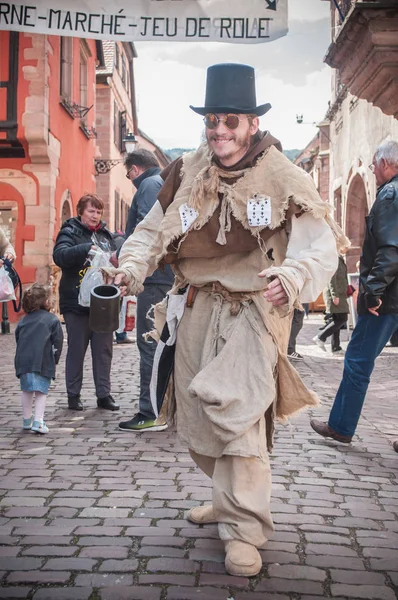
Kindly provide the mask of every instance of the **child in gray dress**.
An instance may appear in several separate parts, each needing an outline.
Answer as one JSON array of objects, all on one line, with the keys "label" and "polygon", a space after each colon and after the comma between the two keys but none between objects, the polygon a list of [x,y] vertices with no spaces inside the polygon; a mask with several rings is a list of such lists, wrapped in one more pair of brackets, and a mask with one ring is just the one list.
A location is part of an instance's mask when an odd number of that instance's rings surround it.
[{"label": "child in gray dress", "polygon": [[[20,379],[21,393],[21,401],[23,412],[23,430],[29,430],[41,434],[45,434],[49,431],[44,419],[47,396],[51,380],[55,377],[55,366],[59,361],[63,343],[63,333],[59,319],[53,314],[49,312],[49,288],[38,284],[34,284],[24,292],[22,303],[23,310],[27,313],[19,323],[15,331],[17,346],[15,358],[16,375]],[[34,399],[34,417],[31,413]]]}]

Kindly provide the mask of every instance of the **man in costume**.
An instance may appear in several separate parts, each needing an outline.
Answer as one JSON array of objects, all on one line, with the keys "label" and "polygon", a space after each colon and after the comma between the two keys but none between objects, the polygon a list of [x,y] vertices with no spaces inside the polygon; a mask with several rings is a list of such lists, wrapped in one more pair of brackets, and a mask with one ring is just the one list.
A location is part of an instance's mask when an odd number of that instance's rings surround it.
[{"label": "man in costume", "polygon": [[[328,206],[319,198],[311,178],[282,155],[280,144],[270,133],[259,131],[259,117],[271,108],[269,104],[256,106],[254,68],[239,64],[219,64],[208,68],[205,107],[190,107],[205,118],[206,140],[197,151],[186,154],[167,167],[161,174],[165,182],[152,209],[123,246],[119,268],[107,270],[130,294],[139,292],[145,277],[159,265],[171,263],[175,276],[174,286],[169,295],[166,319],[171,339],[176,336],[174,369],[170,384],[176,404],[176,418],[179,437],[188,445],[192,458],[213,481],[212,504],[191,509],[186,518],[195,523],[217,523],[226,551],[225,568],[231,575],[250,576],[259,573],[262,563],[257,548],[263,548],[274,530],[270,510],[271,477],[267,448],[271,448],[274,417],[285,418],[304,407],[317,405],[317,397],[306,388],[286,356],[292,311],[302,301],[314,301],[337,268],[336,238],[340,234],[328,215]],[[176,319],[179,327],[172,331]]]}]

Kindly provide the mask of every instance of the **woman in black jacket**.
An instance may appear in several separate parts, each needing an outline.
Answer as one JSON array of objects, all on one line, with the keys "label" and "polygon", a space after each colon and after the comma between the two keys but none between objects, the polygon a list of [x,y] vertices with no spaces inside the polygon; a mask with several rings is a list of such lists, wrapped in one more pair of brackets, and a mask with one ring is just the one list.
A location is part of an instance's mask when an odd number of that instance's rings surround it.
[{"label": "woman in black jacket", "polygon": [[78,304],[79,289],[84,275],[89,265],[88,255],[98,247],[111,251],[115,249],[112,234],[101,219],[104,207],[103,200],[94,194],[84,194],[77,204],[77,217],[71,218],[64,222],[58,234],[53,253],[54,262],[63,270],[59,289],[60,309],[65,321],[68,338],[68,347],[66,359],[66,384],[68,399],[68,407],[72,410],[84,410],[80,395],[83,378],[83,363],[89,341],[91,346],[93,375],[96,391],[98,407],[112,411],[120,409],[110,394],[110,374],[113,345],[113,333],[96,333],[89,328],[89,309]]}]

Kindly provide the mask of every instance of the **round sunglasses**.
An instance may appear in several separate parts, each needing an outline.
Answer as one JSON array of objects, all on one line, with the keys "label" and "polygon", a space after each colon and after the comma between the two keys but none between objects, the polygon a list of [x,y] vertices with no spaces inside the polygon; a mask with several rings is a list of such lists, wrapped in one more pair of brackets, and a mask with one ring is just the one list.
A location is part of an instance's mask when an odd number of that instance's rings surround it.
[{"label": "round sunglasses", "polygon": [[240,122],[246,119],[250,119],[250,116],[246,116],[243,118],[239,118],[238,114],[227,114],[225,118],[219,118],[216,114],[212,113],[207,113],[204,118],[204,122],[207,129],[216,129],[220,122],[223,122],[228,129],[233,130],[237,129]]}]

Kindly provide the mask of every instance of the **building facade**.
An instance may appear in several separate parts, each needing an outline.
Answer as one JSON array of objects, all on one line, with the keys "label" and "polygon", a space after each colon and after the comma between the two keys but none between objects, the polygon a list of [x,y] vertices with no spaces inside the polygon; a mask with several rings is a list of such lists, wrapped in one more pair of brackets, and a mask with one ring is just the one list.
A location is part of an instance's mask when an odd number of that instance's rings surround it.
[{"label": "building facade", "polygon": [[[307,172],[309,176],[313,179],[318,192],[320,196],[325,202],[329,202],[329,196],[330,180],[329,176],[330,170],[330,136],[328,120],[318,124],[318,132],[305,148],[299,154],[294,161],[295,164]],[[310,303],[310,311],[323,311],[325,308],[322,292],[315,302]]]},{"label": "building facade", "polygon": [[[103,42],[87,39],[0,31],[0,224],[15,247],[17,254],[16,267],[24,286],[37,281],[43,283],[53,281],[56,294],[59,269],[53,265],[52,254],[55,238],[64,220],[76,214],[76,203],[85,192],[97,192],[105,201],[104,218],[112,231],[124,230],[134,189],[126,178],[123,163],[125,152],[124,137],[130,132],[135,134],[138,145],[154,151],[162,167],[171,161],[139,128],[136,113],[133,61],[136,55],[133,43]],[[112,168],[100,170],[101,161]]]},{"label": "building facade", "polygon": [[17,254],[16,267],[24,284],[48,281],[51,270],[53,242],[63,220],[73,214],[75,205],[82,193],[95,191],[94,157],[97,152],[94,127],[95,103],[95,65],[101,58],[100,49],[95,41],[34,34],[0,31],[0,226],[4,228],[16,249]]},{"label": "building facade", "polygon": [[124,231],[127,221],[128,212],[135,189],[126,177],[123,162],[125,154],[125,145],[124,141],[126,134],[133,133],[137,142],[137,148],[145,148],[154,152],[162,168],[171,161],[158,146],[139,129],[136,108],[136,99],[134,77],[134,61],[137,56],[133,43],[108,41],[102,41],[104,60],[104,65],[100,65],[97,69],[96,89],[97,109],[96,121],[98,152],[96,163],[96,191],[105,201],[104,219],[112,231]]},{"label": "building facade", "polygon": [[356,264],[359,259],[364,236],[365,219],[376,196],[376,179],[369,169],[376,147],[381,143],[390,139],[398,140],[398,4],[396,0],[337,0],[331,2],[331,23],[332,41],[324,60],[333,68],[332,79],[332,98],[326,117],[330,124],[330,199],[334,204],[336,220],[341,224],[352,245],[347,255],[348,272],[356,272]]}]

